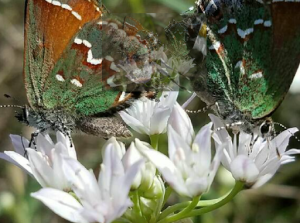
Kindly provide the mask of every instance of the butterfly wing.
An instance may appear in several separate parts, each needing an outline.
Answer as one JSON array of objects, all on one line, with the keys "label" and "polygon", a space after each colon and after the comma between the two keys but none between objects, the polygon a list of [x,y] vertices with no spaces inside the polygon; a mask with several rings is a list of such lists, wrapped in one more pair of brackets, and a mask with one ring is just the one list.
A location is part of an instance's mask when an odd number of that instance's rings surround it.
[{"label": "butterfly wing", "polygon": [[25,84],[28,100],[30,104],[33,108],[44,107],[43,90],[45,86],[46,80],[50,74],[56,63],[63,53],[70,41],[83,25],[89,21],[99,18],[101,15],[101,1],[71,0],[50,1],[42,0],[26,0],[26,7],[25,36],[24,74]]},{"label": "butterfly wing", "polygon": [[[147,60],[150,48],[145,44],[145,40],[133,33],[126,30],[127,23],[117,22],[110,18],[101,19],[104,9],[100,2],[90,1],[68,1],[64,3],[56,1],[49,2],[44,0],[29,0],[27,4],[26,39],[27,45],[25,59],[25,81],[30,103],[33,107],[40,107],[46,110],[62,110],[74,116],[100,116],[112,111],[128,107],[133,99],[140,96],[141,92],[134,92],[124,96],[120,92],[127,83],[128,79],[118,66],[119,60],[128,61],[128,57],[134,57],[128,62],[139,63],[142,67]],[[145,78],[149,80],[152,72]],[[138,77],[132,82],[139,81]]]},{"label": "butterfly wing", "polygon": [[270,115],[280,104],[288,90],[299,65],[300,55],[300,17],[299,13],[300,7],[300,3],[296,2],[273,2],[270,4],[264,4],[258,1],[242,1],[226,2],[217,1],[214,5],[202,5],[202,9],[206,7],[206,11],[208,18],[208,53],[206,59],[207,74],[200,75],[206,78],[198,79],[198,85],[201,97],[212,103],[218,102],[222,106],[221,110],[224,117],[229,116],[232,111],[236,110],[248,115],[253,119],[260,119]]}]

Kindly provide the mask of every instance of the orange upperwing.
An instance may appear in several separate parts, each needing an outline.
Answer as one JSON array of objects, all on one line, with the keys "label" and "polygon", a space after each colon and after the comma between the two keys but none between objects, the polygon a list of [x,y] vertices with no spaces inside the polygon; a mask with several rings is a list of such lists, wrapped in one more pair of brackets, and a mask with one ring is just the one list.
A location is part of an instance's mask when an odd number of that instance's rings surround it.
[{"label": "orange upperwing", "polygon": [[[26,22],[26,31],[30,24],[30,20],[34,20],[36,22],[38,30],[35,31],[43,33],[44,40],[44,47],[52,51],[52,56],[53,62],[56,62],[61,55],[64,50],[69,42],[84,24],[101,16],[101,11],[100,6],[96,4],[96,2],[84,0],[75,0],[67,1],[68,3],[63,4],[63,0],[59,1],[33,0],[28,0],[26,13],[27,17]],[[30,17],[34,16],[34,18]]]},{"label": "orange upperwing", "polygon": [[43,84],[56,63],[62,55],[70,42],[86,23],[97,19],[101,16],[104,9],[102,7],[101,1],[95,0],[27,0],[26,3],[25,40],[24,61],[24,73],[25,85],[29,102],[32,107],[39,107],[43,105],[41,94],[42,94]]}]

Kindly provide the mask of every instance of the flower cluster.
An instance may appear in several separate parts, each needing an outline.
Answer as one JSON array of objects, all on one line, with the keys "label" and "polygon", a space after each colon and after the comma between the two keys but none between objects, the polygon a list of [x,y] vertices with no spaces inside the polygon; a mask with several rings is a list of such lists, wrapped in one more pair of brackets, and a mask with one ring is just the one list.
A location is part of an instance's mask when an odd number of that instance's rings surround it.
[{"label": "flower cluster", "polygon": [[[109,139],[102,149],[103,162],[97,178],[92,171],[85,168],[77,159],[75,148],[70,143],[70,139],[60,132],[56,132],[56,143],[47,135],[38,134],[34,148],[29,146],[29,141],[19,136],[12,135],[11,139],[16,152],[8,151],[0,154],[1,158],[13,163],[35,178],[42,188],[30,195],[42,202],[57,214],[71,222],[86,223],[109,223],[114,221],[123,222],[172,222],[207,212],[204,206],[208,206],[210,211],[220,207],[227,202],[240,191],[247,188],[256,188],[264,184],[273,177],[281,165],[294,161],[293,155],[299,154],[300,150],[294,149],[287,150],[289,139],[298,129],[292,128],[284,131],[276,137],[268,139],[257,137],[241,132],[231,137],[220,118],[214,115],[209,115],[211,122],[205,125],[196,133],[189,117],[182,107],[176,102],[178,92],[163,92],[159,100],[155,101],[144,98],[140,99],[130,108],[120,113],[125,123],[137,132],[150,136],[151,145],[138,139],[134,139],[126,150],[125,145],[121,142],[114,138]],[[220,199],[219,203],[206,201],[205,205],[201,205],[200,196],[209,191],[220,165],[230,171],[237,184],[228,195]],[[179,195],[191,199],[191,202],[180,205],[175,205],[163,210],[164,205],[173,190]],[[159,151],[158,137],[166,132],[168,139],[168,148],[167,155]]]}]

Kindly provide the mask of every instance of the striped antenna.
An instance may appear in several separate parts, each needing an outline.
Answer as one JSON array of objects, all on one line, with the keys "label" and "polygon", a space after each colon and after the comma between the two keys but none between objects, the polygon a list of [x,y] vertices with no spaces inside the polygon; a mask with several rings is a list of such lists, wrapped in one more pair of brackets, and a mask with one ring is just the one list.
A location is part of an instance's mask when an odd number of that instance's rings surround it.
[{"label": "striped antenna", "polygon": [[203,113],[208,111],[212,106],[213,105],[208,105],[202,108],[197,110],[190,110],[186,109],[185,111],[188,113],[193,114]]},{"label": "striped antenna", "polygon": [[16,105],[0,105],[0,108],[17,108],[24,109],[25,107],[24,106]]},{"label": "striped antenna", "polygon": [[182,106],[183,110],[184,108],[186,112],[192,114],[196,114],[200,113],[205,112],[210,109],[213,105],[208,105],[200,109],[194,111],[192,110],[186,109],[186,108],[194,99],[194,98],[198,95],[194,92],[189,98]]},{"label": "striped antenna", "polygon": [[300,139],[293,133],[289,131],[287,127],[282,124],[277,122],[273,122],[274,125],[278,125],[279,126],[285,130],[287,130],[299,143],[300,141]]}]

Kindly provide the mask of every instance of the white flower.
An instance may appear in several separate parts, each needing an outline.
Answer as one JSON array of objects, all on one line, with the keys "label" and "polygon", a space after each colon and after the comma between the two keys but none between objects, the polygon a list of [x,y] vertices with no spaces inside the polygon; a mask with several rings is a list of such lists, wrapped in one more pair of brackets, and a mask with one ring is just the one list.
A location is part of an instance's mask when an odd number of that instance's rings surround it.
[{"label": "white flower", "polygon": [[[293,162],[295,158],[291,155],[300,154],[300,150],[292,149],[286,151],[290,137],[299,130],[296,128],[291,128],[284,131],[271,140],[267,140],[259,136],[253,145],[252,136],[243,132],[239,132],[238,141],[236,134],[233,141],[226,129],[219,130],[215,132],[214,136],[217,146],[224,150],[224,154],[222,161],[223,166],[232,173],[233,176],[236,180],[245,182],[248,187],[256,188],[264,184],[272,178],[282,164]],[[213,121],[216,129],[224,126],[219,118],[213,115],[210,115],[211,120]]]},{"label": "white flower", "polygon": [[50,188],[45,188],[31,195],[40,200],[57,214],[66,219],[72,222],[85,223],[92,223],[99,222],[104,223],[109,223],[117,218],[122,216],[124,213],[132,204],[128,196],[131,185],[143,162],[142,160],[137,161],[126,170],[124,168],[121,160],[116,150],[114,143],[109,143],[105,148],[103,164],[101,166],[101,171],[97,182],[93,173],[85,168],[76,160],[66,157],[65,159],[66,167],[64,170],[68,179],[77,198],[76,200],[71,194]]},{"label": "white flower", "polygon": [[29,148],[29,142],[28,140],[16,135],[12,135],[10,136],[16,152],[10,151],[5,151],[4,153],[0,153],[0,158],[4,159],[18,166],[24,170],[36,179],[42,187],[51,187],[63,190],[68,190],[70,187],[62,170],[64,167],[62,156],[72,157],[70,158],[76,159],[76,152],[74,146],[70,146],[70,139],[58,131],[56,134],[57,143],[54,144],[48,134],[43,137],[43,134],[39,134],[36,139],[36,149]]},{"label": "white flower", "polygon": [[[222,151],[218,149],[212,161],[211,146],[211,129],[212,123],[209,123],[199,131],[195,138],[189,135],[187,138],[185,133],[182,137],[170,124],[168,131],[168,157],[161,153],[152,149],[150,149],[137,140],[136,141],[137,147],[141,153],[149,159],[158,169],[168,184],[176,191],[180,194],[190,197],[194,197],[208,191],[213,180],[220,163]],[[176,122],[189,123],[185,115],[177,116]],[[183,110],[179,105],[173,109],[177,109],[179,114],[183,114]],[[194,129],[188,131],[189,133],[194,132]]]},{"label": "white flower", "polygon": [[141,134],[152,135],[164,133],[166,130],[167,123],[178,95],[178,90],[173,92],[163,92],[161,97],[160,97],[158,102],[154,100],[151,100],[145,97],[133,103],[133,105],[125,111],[121,111],[120,114],[125,123],[133,129]]},{"label": "white flower", "polygon": [[173,68],[173,70],[183,75],[184,75],[189,72],[188,71],[194,67],[193,60],[195,59],[188,59],[190,60],[185,59],[175,58],[176,57],[172,57],[168,60],[167,65]]},{"label": "white flower", "polygon": [[171,115],[169,119],[169,123],[176,132],[177,132],[190,146],[195,135],[194,131],[193,126],[189,117],[187,114],[178,103],[176,103],[173,110]]},{"label": "white flower", "polygon": [[143,66],[141,68],[139,67],[138,66],[134,60],[127,61],[123,64],[118,64],[118,66],[126,72],[126,77],[131,81],[135,83],[145,83],[151,80],[151,77],[155,70],[155,64],[153,63],[149,63],[148,59],[143,62]]}]

